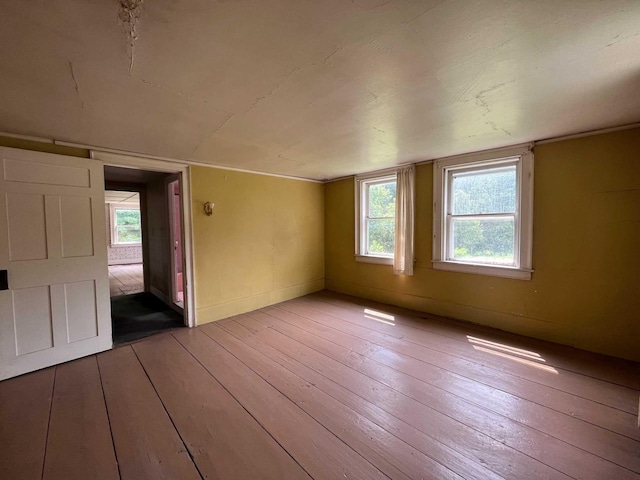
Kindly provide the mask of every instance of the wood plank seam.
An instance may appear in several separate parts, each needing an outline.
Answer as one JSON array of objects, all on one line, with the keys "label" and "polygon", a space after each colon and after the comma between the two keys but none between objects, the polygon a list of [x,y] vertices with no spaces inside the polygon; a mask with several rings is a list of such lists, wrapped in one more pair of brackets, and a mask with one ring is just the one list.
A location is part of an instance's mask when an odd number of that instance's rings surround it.
[{"label": "wood plank seam", "polygon": [[[620,467],[635,473],[640,473],[634,470],[614,459],[605,457],[595,451],[591,451],[586,449],[581,446],[568,442],[564,439],[559,438],[549,433],[542,431],[536,427],[519,422],[499,412],[487,409],[484,405],[476,405],[477,407],[491,411],[493,415],[497,415],[507,420],[508,422],[518,424],[523,431],[534,431],[543,436],[549,438],[553,438],[565,445],[569,445],[590,455],[600,458],[604,461]],[[276,326],[281,322],[285,325],[289,325],[289,328],[293,328],[305,332],[299,325],[290,324],[277,317],[273,316],[274,320],[277,323],[268,327],[274,329],[287,337],[312,349],[320,354],[333,359],[345,366],[354,370],[354,366],[338,358],[334,358],[330,356],[325,352],[319,350],[297,338],[290,335]],[[474,403],[457,394],[446,390],[436,385],[425,382],[421,379],[404,372],[398,371],[399,375],[405,375],[412,378],[421,383],[426,383],[432,387],[461,399],[465,403]],[[396,391],[402,394],[407,394],[398,390],[391,384],[370,376],[363,369],[355,369],[355,370],[374,380],[386,385]],[[341,350],[346,348],[329,339],[321,337],[316,337],[321,340],[314,339],[314,341],[321,341],[331,343]],[[374,359],[368,359],[371,361],[386,368],[393,368],[375,361]],[[440,412],[455,420],[460,421],[458,418],[452,417],[444,412]],[[257,319],[256,313],[247,315]],[[419,399],[415,399],[424,405],[430,406]],[[498,438],[492,437],[497,441],[503,441]],[[300,335],[305,336],[302,332]]]},{"label": "wood plank seam", "polygon": [[131,350],[140,364],[142,368],[161,404],[165,412],[177,434],[194,466],[200,476],[203,480],[206,478],[202,473],[199,468],[193,457],[192,453],[186,444],[183,438],[181,433],[178,429],[174,422],[157,390],[150,377],[145,367],[139,358],[137,353],[133,347]]},{"label": "wood plank seam", "polygon": [[[564,345],[557,345],[540,340],[481,325],[452,318],[438,316],[424,312],[413,311],[392,305],[379,304],[379,302],[369,301],[369,305],[364,302],[368,300],[355,297],[349,297],[353,304],[373,308],[385,308],[390,311],[399,312],[400,318],[412,324],[401,323],[400,325],[425,331],[442,336],[460,343],[464,344],[464,341],[455,336],[446,334],[441,331],[435,332],[421,324],[421,320],[427,320],[437,323],[448,330],[453,326],[460,328],[469,329],[484,334],[494,335],[513,341],[512,337],[521,337],[519,341],[532,346],[526,348],[540,348],[540,344],[550,343],[547,348],[565,347],[572,348]],[[306,303],[313,299],[344,311],[356,312],[360,311],[348,305],[343,305],[349,301],[338,298],[327,298],[326,293],[320,292],[309,296],[297,298],[285,303],[301,301]],[[585,373],[580,370],[574,370],[549,362],[548,364],[560,369],[592,378],[596,380],[640,391],[640,384],[638,380],[634,381],[635,387],[625,383],[616,382],[602,376],[596,376],[591,372]],[[635,363],[626,360],[609,357],[616,362],[630,364]],[[598,355],[591,352],[575,349],[586,355]],[[640,366],[633,365],[635,371],[640,373]],[[417,317],[415,313],[423,314]],[[312,303],[308,303],[312,309]]]},{"label": "wood plank seam", "polygon": [[[332,383],[337,383],[342,388],[344,388],[363,400],[368,401],[366,397],[364,397],[359,393],[352,390],[343,385],[335,379],[323,372],[315,369],[311,366],[305,363],[304,362],[305,367],[315,371],[321,377]],[[536,459],[532,459],[534,463],[542,465],[550,470],[557,472],[562,478],[570,478],[570,477],[544,464]],[[276,346],[266,342],[273,348],[283,354],[290,357],[296,361],[296,357],[291,356],[291,352],[284,351]],[[437,442],[441,443],[441,440],[428,431],[421,430],[422,433],[430,437]],[[485,461],[479,458],[472,458],[472,462],[479,462],[486,467],[488,467]],[[455,449],[451,445],[445,444],[446,447],[457,451],[457,453],[466,456],[466,452],[460,452]],[[405,422],[403,420],[397,417],[394,413],[384,409],[389,414],[401,422]],[[501,445],[515,452],[520,453],[506,446],[500,442],[496,442],[495,445]],[[531,458],[528,456],[523,454],[523,458]],[[490,469],[495,472],[494,468]],[[500,475],[504,474],[496,473]]]},{"label": "wood plank seam", "polygon": [[[463,423],[463,424],[472,429],[483,435],[485,435],[497,442],[504,444],[504,442],[499,438],[497,438],[489,433],[478,429],[477,427]],[[548,467],[560,472],[557,468],[542,461],[538,459],[536,459],[530,455],[520,450],[510,446],[513,450],[518,452],[544,464]],[[632,472],[632,471],[625,467],[605,459],[602,460],[606,462],[611,465],[615,465],[627,471]],[[324,357],[331,359],[325,353],[318,350],[308,345],[306,346]],[[446,412],[439,412],[456,422],[460,422],[460,420],[450,415]],[[400,395],[406,396],[407,394],[396,389],[393,386],[387,385],[390,389],[397,391]],[[425,403],[419,399],[413,399],[428,408],[432,408],[431,406]],[[358,370],[354,370],[352,366],[346,365],[342,362],[335,360],[339,363],[344,365],[351,370],[358,372]],[[299,340],[293,338],[288,335],[284,334],[283,335],[289,338],[294,342],[299,343]],[[361,373],[367,377],[372,379],[375,383],[379,381],[362,372]],[[278,331],[271,329],[273,328],[269,328],[265,330]],[[252,313],[247,316],[252,316]]]},{"label": "wood plank seam", "polygon": [[[432,363],[425,359],[416,357],[407,352],[399,350],[378,340],[365,337],[359,337],[352,333],[342,331],[331,325],[319,323],[317,319],[305,316],[300,313],[293,314],[285,310],[281,310],[276,308],[266,308],[258,311],[266,314],[291,325],[308,331],[315,328],[325,329],[329,329],[347,337],[356,338],[361,341],[392,352],[401,357],[406,357],[416,362],[423,363],[431,367],[445,372],[449,375],[462,378],[470,382],[478,383],[484,385],[490,389],[502,392],[507,395],[512,395],[526,402],[530,402],[543,408],[547,408],[566,416],[570,416],[568,413],[550,407],[513,392],[502,389],[493,385],[465,375],[454,370],[450,370],[443,366]],[[627,433],[613,430],[605,426],[596,424],[584,418],[572,416],[571,417],[598,428],[602,428],[616,434],[625,436],[631,440],[640,441],[640,435],[632,436]],[[275,311],[280,311],[304,320],[304,323],[290,321],[285,317],[273,315]],[[372,356],[380,352],[368,352],[363,355],[377,362],[394,369],[394,366],[379,361]],[[627,412],[620,410],[616,410],[622,414],[627,414]],[[328,341],[333,341],[321,335],[320,336]],[[604,405],[603,405],[604,408],[615,408]],[[418,345],[418,348],[427,348],[422,346]],[[586,399],[582,400],[589,402],[592,400]],[[633,433],[637,433],[634,428]]]},{"label": "wood plank seam", "polygon": [[[383,472],[368,459],[358,452],[354,450],[339,437],[337,436],[321,423],[317,422],[295,403],[292,403],[294,410],[303,418],[309,418],[314,425],[317,424],[321,431],[331,438],[336,440],[340,444],[345,447],[357,457],[370,469],[372,469],[382,476],[389,478],[389,476]],[[218,347],[249,371],[253,375],[260,378],[253,370],[222,345],[214,339],[211,339]],[[270,388],[268,389],[273,389],[277,394],[286,398],[282,393],[267,382],[264,383]],[[288,451],[279,441],[278,443],[287,451]],[[240,400],[235,397],[240,404]],[[210,338],[208,335],[204,334],[205,336]],[[264,425],[265,430],[268,428]]]},{"label": "wood plank seam", "polygon": [[122,474],[120,468],[120,462],[118,461],[116,448],[111,425],[111,420],[108,405],[107,405],[102,376],[102,373],[100,367],[100,362],[97,361],[97,356],[95,356],[96,360],[97,367],[100,380],[100,384],[102,392],[103,401],[107,417],[111,439],[112,444],[115,456],[116,456],[116,463],[118,471],[118,475],[121,480]]},{"label": "wood plank seam", "polygon": [[[452,472],[456,475],[462,475],[454,470],[448,465],[434,457],[432,453],[428,451],[421,450],[401,437],[371,419],[366,415],[360,412],[352,406],[316,385],[315,381],[304,377],[299,373],[266,354],[247,342],[247,340],[244,336],[240,336],[234,331],[228,328],[228,324],[214,327],[225,331],[229,335],[233,336],[237,341],[241,342],[248,348],[267,359],[289,374],[297,377],[310,384],[312,388],[316,388],[323,394],[342,405],[345,409],[350,410],[380,428],[399,441],[423,454],[432,461],[438,464]],[[488,478],[493,474],[497,479],[498,476],[487,470],[482,472],[483,478]],[[398,423],[404,425],[406,429],[412,429],[410,425],[398,420]],[[274,348],[263,343],[263,346],[271,349]],[[440,444],[444,450],[448,448],[444,444]],[[256,336],[253,340],[262,343]],[[236,325],[241,328],[247,328],[239,324]],[[290,360],[297,363],[295,359]],[[364,398],[360,400],[367,402]],[[205,330],[205,334],[209,335]],[[434,438],[433,441],[438,442]]]},{"label": "wood plank seam", "polygon": [[314,478],[312,476],[298,461],[269,431],[242,403],[228,390],[226,386],[215,377],[198,358],[194,355],[176,338],[174,334],[170,334],[176,341],[197,363],[201,365],[206,372],[232,397],[251,418],[274,440],[289,456],[310,478]]},{"label": "wood plank seam", "polygon": [[[378,335],[391,338],[395,340],[402,340],[417,346],[442,353],[442,354],[463,360],[463,361],[475,364],[496,372],[509,375],[519,379],[534,383],[542,386],[566,393],[629,413],[635,414],[635,395],[636,391],[630,387],[621,386],[614,384],[610,384],[624,389],[630,391],[630,397],[634,397],[633,405],[626,408],[621,408],[621,406],[603,402],[602,400],[591,399],[586,397],[580,392],[571,391],[570,389],[563,390],[553,385],[542,383],[533,378],[526,377],[516,371],[508,370],[500,370],[494,366],[490,359],[487,363],[483,363],[472,357],[461,356],[455,352],[441,349],[434,346],[416,342],[405,335],[401,337],[395,337],[377,327],[379,325],[364,326],[354,321],[344,318],[316,309],[311,308],[311,310],[316,310],[318,314],[330,317],[338,321],[346,322],[357,327],[366,329]],[[301,303],[298,299],[279,304],[274,308],[280,308],[294,314],[300,315],[295,306]],[[411,330],[416,330],[420,332],[427,332],[419,328],[400,325]],[[593,380],[603,382],[597,378]],[[297,308],[306,308],[298,306]]]},{"label": "wood plank seam", "polygon": [[49,431],[51,423],[51,417],[52,411],[55,392],[55,384],[57,372],[57,367],[53,367],[54,369],[54,374],[52,390],[51,397],[51,401],[49,409],[49,418],[47,424],[47,433],[45,439],[45,447],[42,464],[41,479],[44,479],[45,468],[47,452],[47,448],[49,436]]},{"label": "wood plank seam", "polygon": [[[291,397],[291,395],[284,390],[280,388],[256,369],[256,368],[248,364],[236,354],[220,343],[217,339],[213,337],[206,331],[204,331],[205,335],[220,345],[237,358],[261,378],[279,392],[291,402],[295,405],[298,405],[298,401]],[[324,425],[324,422],[319,418],[304,408],[300,407],[304,411],[312,418],[322,425],[336,437],[352,449],[364,457],[364,454],[359,452],[356,448],[350,445],[347,441],[343,439],[330,428]],[[269,362],[274,362],[263,354],[247,345],[240,339],[220,328],[216,327],[238,341],[243,343],[248,350],[255,352],[254,354],[264,358]],[[310,383],[310,382],[294,372],[292,372],[280,366],[288,375],[293,376],[306,383]],[[391,433],[381,428],[386,433],[400,441],[407,449],[412,448],[411,446]],[[403,469],[399,466],[394,466],[404,474],[411,477],[410,472],[401,470]],[[347,406],[341,403],[345,408],[354,412],[357,416],[362,417],[359,413]],[[337,402],[337,400],[319,389],[319,392]],[[449,468],[445,465],[439,464],[444,470]],[[312,383],[310,388],[316,388]],[[454,473],[453,471],[449,470],[449,472]]]}]

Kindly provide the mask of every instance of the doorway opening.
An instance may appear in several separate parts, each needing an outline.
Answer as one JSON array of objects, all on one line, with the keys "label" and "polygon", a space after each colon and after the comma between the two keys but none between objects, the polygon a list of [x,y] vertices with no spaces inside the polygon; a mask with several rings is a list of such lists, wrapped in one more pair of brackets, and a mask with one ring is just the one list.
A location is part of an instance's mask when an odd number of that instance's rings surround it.
[{"label": "doorway opening", "polygon": [[109,275],[113,337],[114,344],[125,343],[168,330],[185,326],[184,302],[185,298],[184,276],[183,227],[182,204],[180,200],[181,176],[176,174],[112,166],[105,166],[105,216],[107,227]]},{"label": "doorway opening", "polygon": [[135,294],[144,292],[142,242],[142,223],[140,207],[140,195],[139,191],[111,190],[105,190],[105,214],[107,226],[107,242],[110,297]]}]

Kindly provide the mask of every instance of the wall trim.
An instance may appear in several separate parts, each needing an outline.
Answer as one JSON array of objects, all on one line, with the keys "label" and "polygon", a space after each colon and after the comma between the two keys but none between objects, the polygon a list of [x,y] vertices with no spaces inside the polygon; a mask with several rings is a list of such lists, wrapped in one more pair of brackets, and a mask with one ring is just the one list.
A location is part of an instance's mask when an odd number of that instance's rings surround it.
[{"label": "wall trim", "polygon": [[562,141],[598,135],[633,129],[636,128],[640,128],[640,122],[636,123],[620,126],[607,128],[584,132],[572,134],[556,137],[552,137],[535,141],[533,146],[540,145]]},{"label": "wall trim", "polygon": [[258,171],[218,165],[194,160],[186,160],[160,156],[148,155],[140,153],[108,148],[63,141],[54,140],[50,143],[57,145],[78,148],[89,149],[93,158],[93,152],[100,154],[104,153],[118,155],[125,157],[132,157],[146,159],[151,159],[166,162],[188,165],[193,165],[224,170],[268,176],[293,180],[315,183],[324,183],[324,181],[300,177]]},{"label": "wall trim", "polygon": [[[563,329],[558,325],[538,318],[516,313],[500,312],[464,304],[459,304],[413,294],[362,285],[349,282],[343,283],[327,279],[326,290],[338,293],[357,297],[450,319],[491,328],[554,343],[637,362],[639,356],[631,350],[615,351],[585,340],[575,341],[572,336],[571,330]],[[531,321],[529,325],[522,324],[524,318]]]},{"label": "wall trim", "polygon": [[594,130],[537,140],[490,149],[470,152],[444,157],[437,157],[420,161],[404,163],[391,167],[379,170],[363,173],[356,173],[325,180],[324,184],[343,180],[362,175],[373,175],[379,172],[383,172],[390,169],[399,168],[413,164],[417,166],[422,165],[431,164],[438,160],[461,157],[480,154],[493,151],[498,152],[501,150],[516,148],[523,145],[531,145],[533,149],[534,146],[574,139],[610,133],[638,128],[640,128],[640,122],[618,126]]}]

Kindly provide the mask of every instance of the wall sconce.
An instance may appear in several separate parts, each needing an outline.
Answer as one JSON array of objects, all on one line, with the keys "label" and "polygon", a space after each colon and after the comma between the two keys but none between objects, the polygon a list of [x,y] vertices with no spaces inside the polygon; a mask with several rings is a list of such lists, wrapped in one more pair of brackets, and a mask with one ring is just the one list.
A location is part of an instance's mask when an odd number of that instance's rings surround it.
[{"label": "wall sconce", "polygon": [[204,203],[204,212],[207,216],[211,216],[213,212],[214,203],[212,202],[208,201]]}]

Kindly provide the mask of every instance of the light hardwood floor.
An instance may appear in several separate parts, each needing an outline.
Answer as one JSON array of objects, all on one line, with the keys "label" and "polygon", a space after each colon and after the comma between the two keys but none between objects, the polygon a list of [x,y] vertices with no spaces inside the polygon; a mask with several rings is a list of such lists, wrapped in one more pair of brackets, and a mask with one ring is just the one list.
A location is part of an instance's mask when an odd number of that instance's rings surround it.
[{"label": "light hardwood floor", "polygon": [[137,264],[113,265],[109,265],[109,275],[110,295],[113,296],[125,295],[139,293],[144,291],[143,270],[143,265],[139,263]]},{"label": "light hardwood floor", "polygon": [[0,479],[199,479],[380,478],[551,479],[640,479],[640,430],[637,426],[639,364],[632,363],[359,299],[323,292],[201,327],[164,334],[106,352],[0,383]]}]

